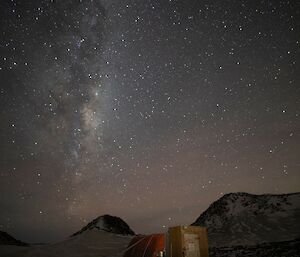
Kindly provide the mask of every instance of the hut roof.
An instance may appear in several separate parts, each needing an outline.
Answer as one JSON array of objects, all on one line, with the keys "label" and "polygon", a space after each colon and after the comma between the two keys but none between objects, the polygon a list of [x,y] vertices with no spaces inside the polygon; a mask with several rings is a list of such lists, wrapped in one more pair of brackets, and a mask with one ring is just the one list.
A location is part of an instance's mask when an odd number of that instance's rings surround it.
[{"label": "hut roof", "polygon": [[129,244],[129,245],[123,256],[124,257],[156,257],[158,252],[164,250],[165,235],[163,234],[154,234],[150,235],[141,235],[135,236]]}]

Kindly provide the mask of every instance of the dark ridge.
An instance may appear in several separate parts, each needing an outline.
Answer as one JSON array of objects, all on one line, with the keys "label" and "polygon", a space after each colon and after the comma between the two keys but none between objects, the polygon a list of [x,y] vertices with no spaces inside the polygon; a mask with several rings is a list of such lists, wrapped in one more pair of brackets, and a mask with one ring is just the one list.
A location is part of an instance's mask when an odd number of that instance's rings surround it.
[{"label": "dark ridge", "polygon": [[0,245],[8,245],[25,246],[29,246],[29,244],[28,244],[16,239],[10,235],[6,232],[0,231]]}]

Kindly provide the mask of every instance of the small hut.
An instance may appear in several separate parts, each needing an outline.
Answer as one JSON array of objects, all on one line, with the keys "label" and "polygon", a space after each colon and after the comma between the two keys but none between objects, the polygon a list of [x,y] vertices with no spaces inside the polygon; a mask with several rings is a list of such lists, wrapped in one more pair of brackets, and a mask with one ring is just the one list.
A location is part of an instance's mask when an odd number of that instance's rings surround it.
[{"label": "small hut", "polygon": [[179,226],[175,227],[171,227],[166,234],[156,234],[143,236],[141,235],[134,237],[127,248],[123,256],[124,257],[208,257],[208,245],[206,228],[195,226]]}]

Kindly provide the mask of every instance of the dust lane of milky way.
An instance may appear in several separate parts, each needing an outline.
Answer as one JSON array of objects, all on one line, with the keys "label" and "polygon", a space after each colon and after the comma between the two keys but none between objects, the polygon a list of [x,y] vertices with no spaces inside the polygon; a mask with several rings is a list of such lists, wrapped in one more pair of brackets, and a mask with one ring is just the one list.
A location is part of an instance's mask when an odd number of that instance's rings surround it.
[{"label": "dust lane of milky way", "polygon": [[284,193],[300,191],[299,156],[299,109],[299,35],[299,1],[231,1],[227,0],[205,1],[152,1],[148,0],[114,1],[1,1],[0,76],[0,113],[1,117],[0,136],[0,230],[7,231],[23,241],[57,241],[73,233],[94,218],[107,213],[121,217],[138,233],[162,232],[168,226],[192,223],[211,203],[225,193],[240,191],[255,193]]}]

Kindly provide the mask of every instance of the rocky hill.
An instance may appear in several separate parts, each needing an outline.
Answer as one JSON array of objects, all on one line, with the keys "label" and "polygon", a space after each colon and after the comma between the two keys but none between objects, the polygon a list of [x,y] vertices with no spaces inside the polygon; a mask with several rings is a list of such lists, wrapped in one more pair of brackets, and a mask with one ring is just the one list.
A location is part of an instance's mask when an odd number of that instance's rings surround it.
[{"label": "rocky hill", "polygon": [[200,217],[191,225],[207,226],[210,246],[251,245],[260,244],[266,242],[275,242],[293,240],[300,237],[300,193],[277,195],[254,195],[246,193],[231,193],[225,195],[210,205],[208,209],[200,215]]},{"label": "rocky hill", "polygon": [[95,219],[85,226],[79,231],[73,234],[72,236],[75,236],[84,232],[88,230],[99,230],[108,232],[116,234],[127,235],[133,235],[135,234],[128,225],[128,224],[118,217],[108,215],[104,215]]}]

